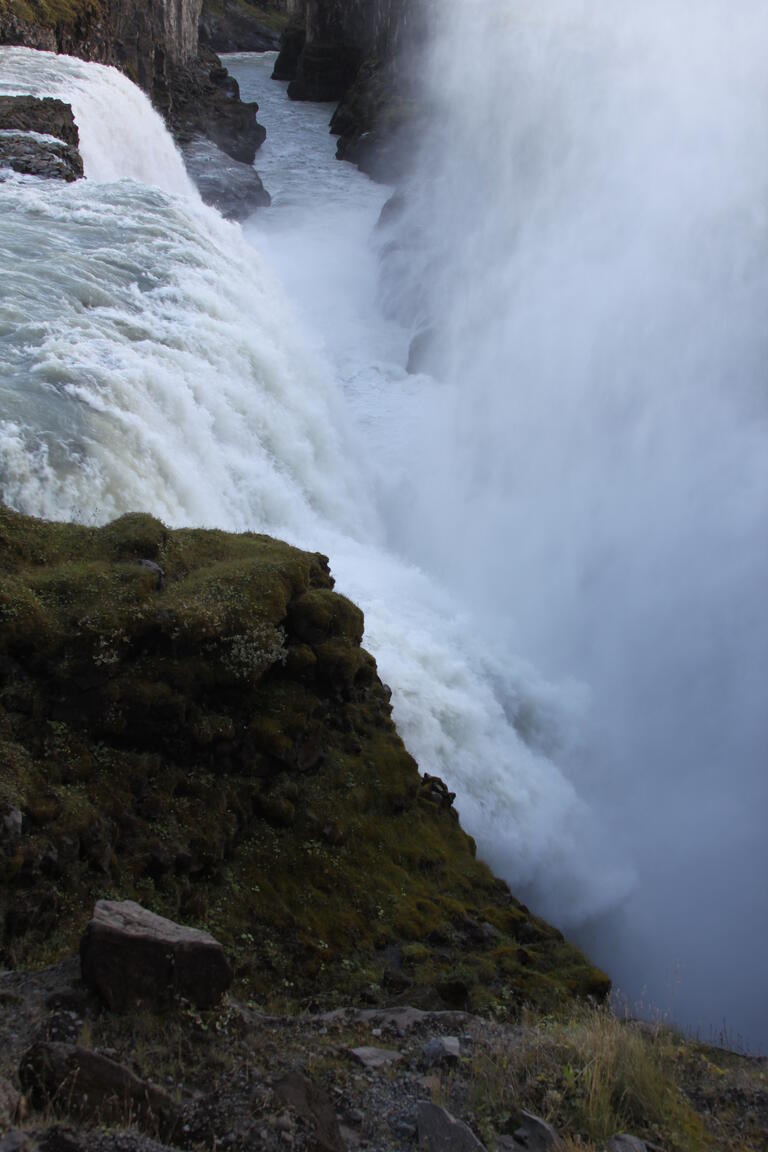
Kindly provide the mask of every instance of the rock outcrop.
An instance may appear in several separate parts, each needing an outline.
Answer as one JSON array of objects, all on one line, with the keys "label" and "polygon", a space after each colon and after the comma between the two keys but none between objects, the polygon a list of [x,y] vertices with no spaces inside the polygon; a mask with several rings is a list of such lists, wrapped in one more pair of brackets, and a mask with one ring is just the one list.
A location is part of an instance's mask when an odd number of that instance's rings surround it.
[{"label": "rock outcrop", "polygon": [[178,140],[182,143],[201,133],[211,138],[225,153],[242,162],[251,164],[266,132],[256,119],[257,105],[240,101],[238,86],[214,54],[198,45],[198,29],[201,0],[163,0],[149,5],[139,0],[70,0],[66,5],[44,0],[34,7],[23,0],[0,0],[0,44],[17,44],[63,52],[85,59],[116,66],[146,91],[165,118]]},{"label": "rock outcrop", "polygon": [[39,99],[29,96],[0,96],[0,172],[5,168],[20,173],[71,182],[83,177],[83,163],[78,149],[79,135],[70,106],[59,100],[50,98]]},{"label": "rock outcrop", "polygon": [[245,0],[204,0],[199,23],[199,41],[201,46],[216,52],[228,52],[247,51],[258,52],[279,49],[281,32],[288,17],[273,10],[256,8]]},{"label": "rock outcrop", "polygon": [[288,91],[292,99],[341,101],[331,121],[331,131],[339,136],[337,157],[352,161],[375,178],[392,182],[401,175],[406,155],[419,130],[419,101],[417,93],[418,59],[425,26],[425,6],[417,0],[310,0],[305,0],[301,18],[292,20],[283,37],[273,77],[290,81]]},{"label": "rock outcrop", "polygon": [[233,159],[205,136],[195,136],[181,145],[187,170],[195,182],[204,202],[215,207],[226,219],[241,220],[249,217],[255,208],[270,205],[271,199],[253,166]]},{"label": "rock outcrop", "polygon": [[178,995],[200,1008],[209,1008],[218,1002],[232,982],[232,972],[221,945],[208,933],[181,925],[148,911],[135,902],[101,900],[96,903],[94,914],[85,931],[80,947],[83,979],[113,1011],[126,1011],[146,1007],[156,1011],[166,1009]]},{"label": "rock outcrop", "polygon": [[474,844],[461,828],[449,791],[433,774],[423,780],[393,726],[388,692],[362,643],[363,615],[335,590],[326,559],[260,535],[167,529],[149,516],[131,515],[100,528],[40,522],[0,507],[0,811],[21,811],[22,827],[0,854],[0,965],[50,961],[75,949],[98,898],[134,900],[161,916],[210,931],[225,948],[236,975],[235,985],[257,999],[279,994],[293,1004],[334,1004],[341,988],[347,1001],[379,1002],[398,998],[427,1007],[513,1011],[525,1002],[554,1007],[575,997],[606,996],[610,982],[556,931],[531,914],[474,856]]}]

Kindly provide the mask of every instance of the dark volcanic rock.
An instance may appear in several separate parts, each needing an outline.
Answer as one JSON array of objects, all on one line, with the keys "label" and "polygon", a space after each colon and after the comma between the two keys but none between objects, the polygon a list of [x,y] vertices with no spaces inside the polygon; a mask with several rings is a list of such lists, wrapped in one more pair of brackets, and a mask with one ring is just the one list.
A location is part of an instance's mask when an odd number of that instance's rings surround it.
[{"label": "dark volcanic rock", "polygon": [[57,99],[51,98],[40,99],[30,96],[0,96],[0,129],[7,130],[31,131],[51,135],[71,145],[76,149],[79,145],[79,132],[75,122],[71,106]]},{"label": "dark volcanic rock", "polygon": [[212,205],[228,219],[239,220],[247,218],[257,208],[267,206],[271,203],[271,199],[255,169],[251,166],[231,159],[211,141],[203,137],[196,137],[182,148],[187,169],[195,182],[205,203]]},{"label": "dark volcanic rock", "polygon": [[164,112],[177,139],[183,148],[200,135],[205,136],[230,157],[244,164],[251,164],[258,149],[266,137],[266,130],[257,121],[258,104],[241,102],[237,82],[213,53],[204,51],[195,61],[172,70],[172,79],[163,91],[154,93],[154,100]]},{"label": "dark volcanic rock", "polygon": [[221,945],[207,933],[180,925],[148,911],[132,901],[117,902],[98,901],[81,943],[82,979],[97,992],[112,1010],[127,1011],[140,1004],[153,1009],[167,1008],[179,994],[201,1008],[212,1007],[231,984],[232,972]]},{"label": "dark volcanic rock", "polygon": [[280,33],[260,22],[246,5],[235,0],[220,0],[215,4],[204,4],[199,23],[199,45],[215,52],[258,52],[276,50],[280,45]]},{"label": "dark volcanic rock", "polygon": [[83,176],[83,162],[78,150],[79,135],[70,105],[53,98],[39,99],[29,96],[0,96],[0,168],[9,168],[19,173],[73,182]]},{"label": "dark volcanic rock", "polygon": [[175,1107],[165,1092],[134,1075],[129,1069],[110,1059],[84,1048],[64,1043],[37,1042],[22,1057],[19,1069],[20,1082],[31,1105],[39,1109],[53,1108],[57,1112],[100,1123],[137,1123],[153,1132],[168,1134],[174,1128],[177,1118]]},{"label": "dark volcanic rock", "polygon": [[350,86],[361,63],[361,57],[354,45],[345,42],[313,41],[305,46],[299,59],[294,77],[287,88],[290,99],[322,102],[338,101]]},{"label": "dark volcanic rock", "polygon": [[197,134],[208,135],[217,145],[234,158],[250,164],[266,132],[256,121],[256,105],[241,103],[237,85],[210,50],[198,48],[198,22],[202,0],[159,0],[151,5],[139,0],[73,0],[71,17],[55,20],[55,13],[43,8],[38,27],[0,13],[0,44],[17,44],[57,51],[119,68],[147,93],[181,143]]},{"label": "dark volcanic rock", "polygon": [[299,59],[306,40],[306,30],[303,23],[299,24],[291,23],[283,30],[280,40],[280,49],[272,75],[272,79],[284,81],[291,81],[295,77]]},{"label": "dark volcanic rock", "polygon": [[337,157],[354,163],[374,179],[384,182],[393,182],[401,178],[406,171],[408,159],[421,131],[419,108],[412,72],[402,67],[397,60],[373,56],[364,62],[351,85],[345,93],[331,121],[331,131],[338,136]]}]

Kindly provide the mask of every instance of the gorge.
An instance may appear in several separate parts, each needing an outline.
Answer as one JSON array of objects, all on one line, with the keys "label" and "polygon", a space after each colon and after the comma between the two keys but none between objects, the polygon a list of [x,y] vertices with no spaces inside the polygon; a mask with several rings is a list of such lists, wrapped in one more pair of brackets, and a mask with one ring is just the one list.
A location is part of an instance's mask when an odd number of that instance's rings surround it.
[{"label": "gorge", "polygon": [[[73,106],[86,178],[65,187],[18,176],[0,182],[0,248],[3,266],[3,360],[0,476],[4,504],[27,514],[99,526],[126,512],[147,512],[168,525],[263,533],[329,556],[338,587],[365,611],[365,641],[391,690],[397,729],[422,770],[446,780],[478,852],[521,898],[593,953],[633,1006],[641,999],[709,1038],[724,1032],[760,1049],[768,1032],[761,966],[768,925],[764,895],[768,641],[762,605],[768,573],[764,330],[766,197],[762,43],[768,19],[748,0],[734,14],[719,0],[670,7],[633,0],[613,14],[606,3],[483,5],[451,0],[420,56],[419,132],[398,172],[398,199],[385,210],[392,189],[337,161],[327,126],[334,105],[291,102],[270,75],[275,57],[234,55],[223,61],[268,132],[254,161],[273,203],[236,226],[203,204],[161,119],[129,78],[97,62],[0,47],[0,92],[56,97]],[[325,5],[309,40],[337,42],[378,78],[411,14],[377,4],[375,36],[359,30],[360,6]],[[350,124],[342,150],[391,179],[386,147],[364,160],[370,131]],[[400,106],[387,130],[414,123]]]}]

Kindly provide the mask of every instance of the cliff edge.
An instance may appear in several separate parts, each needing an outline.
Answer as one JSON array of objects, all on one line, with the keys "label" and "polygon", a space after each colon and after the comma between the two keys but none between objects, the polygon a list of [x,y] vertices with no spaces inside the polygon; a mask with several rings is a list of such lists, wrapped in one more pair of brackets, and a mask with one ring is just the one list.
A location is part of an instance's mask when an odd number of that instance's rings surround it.
[{"label": "cliff edge", "polygon": [[403,996],[413,1005],[516,1013],[524,1004],[554,1007],[576,997],[605,997],[610,982],[555,930],[524,908],[476,856],[442,780],[420,774],[391,721],[388,689],[379,680],[373,658],[362,648],[363,613],[334,590],[326,559],[260,535],[168,529],[148,516],[130,515],[100,529],[38,521],[1,509],[0,526],[0,911],[4,928],[0,961],[11,966],[54,961],[74,948],[96,898],[131,898],[164,915],[209,927],[232,955],[239,988],[266,1002],[278,990],[297,1005],[389,1001]]}]

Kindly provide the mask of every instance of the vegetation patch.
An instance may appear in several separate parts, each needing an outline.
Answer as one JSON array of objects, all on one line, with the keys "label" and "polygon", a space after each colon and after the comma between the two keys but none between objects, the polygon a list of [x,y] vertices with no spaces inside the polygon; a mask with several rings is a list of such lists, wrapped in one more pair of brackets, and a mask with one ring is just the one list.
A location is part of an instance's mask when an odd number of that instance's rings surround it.
[{"label": "vegetation patch", "polygon": [[48,523],[0,510],[0,808],[21,811],[22,831],[0,854],[0,964],[44,966],[74,949],[96,898],[134,898],[159,913],[212,930],[232,955],[239,991],[269,1006],[305,1007],[349,1000],[373,1003],[397,999],[515,1016],[527,1003],[553,1010],[577,997],[605,997],[610,982],[556,931],[528,912],[477,858],[441,780],[421,776],[393,726],[388,691],[377,676],[375,661],[361,647],[363,614],[334,590],[326,559],[260,535],[169,529],[147,515],[130,515],[102,528]]}]

